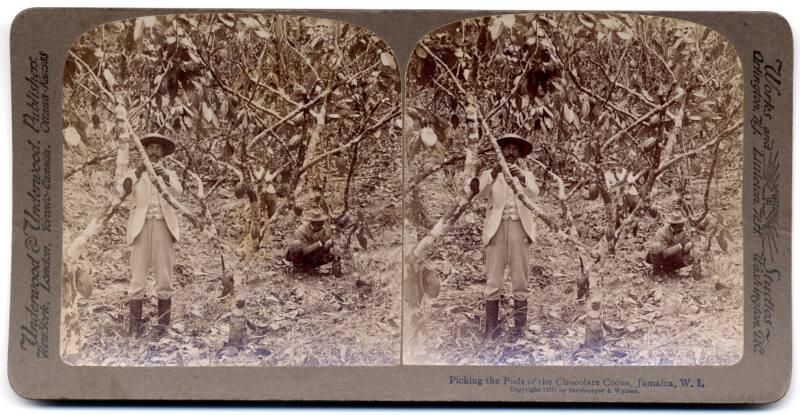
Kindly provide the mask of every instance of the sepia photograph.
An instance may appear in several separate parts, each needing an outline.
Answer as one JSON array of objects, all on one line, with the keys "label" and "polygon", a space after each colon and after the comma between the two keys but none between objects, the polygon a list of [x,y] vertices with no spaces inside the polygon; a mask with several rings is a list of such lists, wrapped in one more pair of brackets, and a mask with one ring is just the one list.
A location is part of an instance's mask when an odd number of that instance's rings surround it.
[{"label": "sepia photograph", "polygon": [[732,366],[741,359],[744,347],[742,182],[743,142],[743,69],[735,48],[722,35],[708,27],[683,20],[634,14],[594,13],[531,13],[498,15],[458,21],[431,32],[418,43],[406,71],[404,126],[404,206],[403,363],[421,365],[664,366]]},{"label": "sepia photograph", "polygon": [[63,74],[63,245],[60,356],[69,365],[86,366],[364,366],[400,364],[402,241],[402,126],[399,71],[394,54],[384,41],[364,28],[329,19],[277,14],[200,13],[141,17],[105,23],[79,36],[69,51]]},{"label": "sepia photograph", "polygon": [[793,44],[790,20],[775,11],[524,11],[524,7],[488,10],[276,8],[268,9],[31,8],[18,11],[10,27],[11,217],[7,366],[9,396],[18,400],[205,401],[267,403],[339,402],[539,404],[687,404],[770,405],[790,394],[792,338],[791,265],[793,94]]}]

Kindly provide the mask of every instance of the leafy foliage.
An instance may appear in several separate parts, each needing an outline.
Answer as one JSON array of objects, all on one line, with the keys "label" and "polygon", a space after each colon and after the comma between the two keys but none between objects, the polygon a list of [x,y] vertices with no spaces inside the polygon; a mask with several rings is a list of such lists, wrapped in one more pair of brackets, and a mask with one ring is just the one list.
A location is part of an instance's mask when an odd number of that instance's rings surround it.
[{"label": "leafy foliage", "polygon": [[[448,73],[455,76],[469,95],[477,98],[494,134],[515,133],[533,138],[536,151],[534,157],[569,184],[586,187],[590,200],[602,195],[609,209],[609,222],[618,223],[631,208],[624,202],[625,194],[647,194],[647,183],[662,173],[677,192],[694,176],[703,176],[703,165],[711,165],[713,153],[701,147],[741,120],[742,87],[741,66],[735,51],[722,36],[705,27],[684,21],[627,14],[567,13],[496,16],[458,22],[430,34],[421,42],[434,52],[432,56],[419,46],[409,65],[410,87],[407,95],[411,104],[405,124],[411,173],[442,156],[451,156],[464,149],[466,135],[463,128],[468,102]],[[720,140],[722,165],[740,165],[741,146]],[[417,153],[426,148],[437,150],[418,160]],[[677,154],[686,161],[662,166]],[[427,134],[432,145],[420,146]]]},{"label": "leafy foliage", "polygon": [[[223,291],[252,290],[257,300],[264,291],[234,286],[233,275],[245,272],[251,275],[284,273],[283,252],[305,208],[320,207],[341,222],[330,225],[353,232],[339,237],[357,236],[361,250],[347,245],[352,270],[362,285],[376,288],[375,305],[365,298],[358,307],[376,306],[376,313],[386,313],[401,294],[382,277],[396,265],[385,254],[376,262],[366,240],[380,239],[387,244],[400,237],[396,217],[383,212],[392,210],[400,184],[399,165],[394,161],[399,143],[399,74],[394,56],[385,42],[366,30],[336,21],[307,17],[261,14],[206,14],[150,16],[108,23],[87,32],[75,42],[64,69],[64,132],[67,148],[76,150],[65,157],[65,187],[73,190],[65,200],[65,243],[86,225],[93,210],[87,200],[114,200],[114,170],[105,163],[116,155],[118,164],[128,164],[127,158],[118,156],[126,146],[117,122],[121,107],[135,133],[159,132],[177,141],[177,151],[166,163],[177,171],[186,190],[183,199],[198,222],[214,222],[217,234],[211,239],[190,228],[185,242],[179,246],[179,265],[206,275],[221,275]],[[125,229],[119,218],[114,218],[80,258],[92,270],[109,249],[122,255],[125,247],[117,242]],[[182,302],[209,288],[190,284],[178,293],[178,316]],[[112,273],[125,275],[124,262],[114,259]],[[378,342],[397,342],[391,327]],[[107,299],[115,293],[104,290],[88,300]],[[95,284],[108,285],[109,281],[95,269]],[[351,353],[339,360],[369,364],[369,360],[355,359]],[[230,251],[239,244],[234,253],[250,262],[234,262]],[[112,283],[118,297],[123,294],[124,284]],[[227,271],[220,270],[220,255],[229,262]],[[384,243],[369,243],[371,250],[384,250]],[[136,166],[139,155],[132,151],[130,165]],[[331,288],[333,295],[352,281]],[[202,300],[221,302],[216,294]],[[203,318],[232,318],[225,314]],[[336,355],[324,361],[336,362]]]},{"label": "leafy foliage", "polygon": [[[690,217],[690,227],[694,237],[706,240],[704,256],[710,253],[712,240],[726,253],[733,234],[722,229],[741,229],[741,209],[716,200],[740,177],[742,158],[742,67],[735,50],[721,35],[703,26],[681,20],[629,14],[587,13],[499,15],[460,21],[426,35],[410,60],[407,101],[414,110],[411,123],[406,119],[407,171],[410,177],[431,178],[425,183],[416,182],[408,193],[412,207],[415,199],[429,200],[428,210],[446,211],[434,197],[442,192],[453,198],[464,185],[454,162],[469,144],[466,121],[474,117],[469,106],[475,103],[486,122],[483,137],[512,133],[532,138],[535,151],[522,165],[536,172],[546,197],[537,202],[547,210],[541,218],[554,233],[586,241],[585,246],[560,243],[574,260],[559,264],[559,272],[580,267],[578,287],[586,287],[586,278],[593,279],[591,286],[597,288],[612,271],[606,264],[620,248],[629,253],[625,238],[633,236],[640,256],[646,247],[637,231],[643,229],[654,232],[652,220],[678,207]],[[590,328],[602,330],[603,309],[609,310],[596,290],[590,291],[586,335]],[[482,157],[484,169],[497,164],[496,155],[490,151]],[[464,215],[470,232],[480,221]],[[443,246],[431,255],[447,257]],[[473,215],[481,217],[484,208],[478,204]],[[432,146],[420,145],[426,133]]]}]

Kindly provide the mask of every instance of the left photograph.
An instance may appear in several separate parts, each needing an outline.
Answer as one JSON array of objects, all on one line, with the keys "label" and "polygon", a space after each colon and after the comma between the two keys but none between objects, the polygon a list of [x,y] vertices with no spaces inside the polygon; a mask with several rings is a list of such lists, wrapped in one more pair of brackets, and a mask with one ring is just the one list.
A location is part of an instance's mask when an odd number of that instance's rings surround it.
[{"label": "left photograph", "polygon": [[70,49],[63,73],[63,245],[60,355],[67,364],[82,366],[371,366],[400,364],[402,189],[400,76],[395,57],[385,42],[366,29],[334,20],[275,14],[186,14],[143,17],[104,24],[82,35]]}]

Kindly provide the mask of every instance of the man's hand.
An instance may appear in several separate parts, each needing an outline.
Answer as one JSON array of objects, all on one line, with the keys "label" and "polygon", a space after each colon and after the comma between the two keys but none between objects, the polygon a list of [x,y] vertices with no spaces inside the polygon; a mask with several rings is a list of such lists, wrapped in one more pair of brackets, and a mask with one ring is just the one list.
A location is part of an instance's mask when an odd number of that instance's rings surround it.
[{"label": "man's hand", "polygon": [[166,171],[163,166],[159,165],[161,164],[157,164],[153,166],[154,170],[155,173],[160,176],[164,176],[166,175]]},{"label": "man's hand", "polygon": [[144,164],[140,164],[135,171],[135,174],[137,178],[140,178],[142,174],[146,171],[146,168]]},{"label": "man's hand", "polygon": [[323,249],[330,249],[333,245],[333,240],[329,239],[325,241],[323,245]]},{"label": "man's hand", "polygon": [[690,241],[683,245],[683,249],[684,253],[690,253],[693,247],[693,243]]},{"label": "man's hand", "polygon": [[165,183],[169,184],[170,183],[170,179],[166,169],[161,165],[160,164],[156,164],[155,166],[154,164],[154,172],[163,179]]},{"label": "man's hand", "polygon": [[524,175],[522,171],[519,167],[515,165],[508,166],[510,171],[512,175],[512,176],[516,177],[522,181],[524,183],[525,180]]}]

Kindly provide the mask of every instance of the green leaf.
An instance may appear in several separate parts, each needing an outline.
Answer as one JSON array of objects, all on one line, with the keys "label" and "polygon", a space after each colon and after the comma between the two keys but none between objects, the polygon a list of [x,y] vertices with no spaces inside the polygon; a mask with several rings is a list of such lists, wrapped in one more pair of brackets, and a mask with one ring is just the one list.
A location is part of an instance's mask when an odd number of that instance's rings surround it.
[{"label": "green leaf", "polygon": [[718,232],[716,236],[716,240],[723,252],[727,253],[728,251],[728,242],[723,232]]},{"label": "green leaf", "polygon": [[426,267],[422,271],[422,284],[423,292],[428,296],[432,298],[437,298],[440,293],[440,281],[435,271],[432,270]]},{"label": "green leaf", "polygon": [[394,56],[391,53],[387,52],[382,52],[380,55],[381,63],[385,66],[389,67],[393,69],[396,68],[396,64]]},{"label": "green leaf", "polygon": [[217,15],[218,19],[226,26],[230,28],[233,28],[235,24],[234,20],[233,15],[229,14],[221,14]]},{"label": "green leaf", "polygon": [[489,28],[490,35],[492,40],[496,41],[502,32],[503,30],[503,24],[501,20],[497,18],[493,18],[491,24]]},{"label": "green leaf", "polygon": [[581,117],[585,119],[587,119],[591,111],[591,108],[590,103],[588,99],[582,99]]},{"label": "green leaf", "polygon": [[623,27],[621,22],[615,18],[610,18],[606,19],[600,19],[599,22],[607,29],[612,32],[616,32],[621,31]]},{"label": "green leaf", "polygon": [[501,20],[504,26],[510,29],[513,29],[514,24],[516,15],[512,14],[508,14],[501,16]]},{"label": "green leaf", "polygon": [[157,20],[156,16],[147,16],[137,19],[137,20],[141,19],[145,28],[150,28],[154,27],[157,22]]},{"label": "green leaf", "polygon": [[255,19],[251,17],[245,17],[240,19],[240,22],[245,25],[246,28],[254,30],[263,29],[262,25]]},{"label": "green leaf", "polygon": [[370,239],[374,240],[375,239],[369,227],[365,222],[362,226],[365,236],[366,236]]},{"label": "green leaf", "polygon": [[110,70],[111,69],[106,68],[103,72],[103,77],[110,88],[114,88],[115,87],[117,83],[115,78]]},{"label": "green leaf", "polygon": [[565,103],[563,106],[563,110],[564,118],[569,124],[575,124],[575,123],[577,119],[576,115],[569,105]]},{"label": "green leaf", "polygon": [[366,237],[365,237],[361,231],[360,229],[357,233],[356,231],[356,237],[362,249],[367,249],[368,245]]},{"label": "green leaf", "polygon": [[619,38],[623,40],[630,40],[633,38],[633,34],[630,31],[626,30],[620,30],[622,31],[616,32],[616,33]]},{"label": "green leaf", "polygon": [[92,294],[93,288],[93,279],[90,273],[86,272],[82,268],[78,268],[76,272],[75,278],[76,282],[76,287],[81,296],[85,298],[90,298]]},{"label": "green leaf", "polygon": [[143,34],[145,26],[144,23],[144,19],[142,18],[137,18],[135,21],[133,35],[133,39],[138,42],[141,38]]},{"label": "green leaf", "polygon": [[78,146],[81,142],[81,136],[77,130],[73,127],[68,127],[63,130],[63,134],[65,142],[71,147]]},{"label": "green leaf", "polygon": [[593,20],[591,16],[589,15],[584,14],[580,13],[582,14],[578,14],[578,18],[579,22],[589,29],[593,29],[594,27],[594,23],[589,20]]},{"label": "green leaf", "polygon": [[435,131],[430,127],[424,127],[420,132],[420,138],[423,144],[429,148],[434,146],[439,140]]},{"label": "green leaf", "polygon": [[208,105],[204,102],[203,101],[201,108],[203,118],[206,122],[211,123],[215,122],[216,120],[216,116],[215,114]]}]

